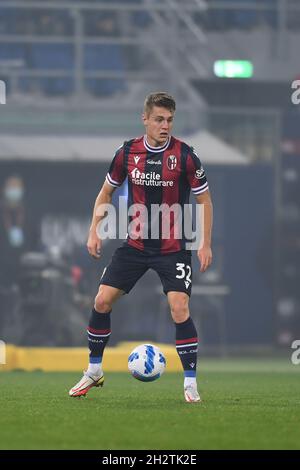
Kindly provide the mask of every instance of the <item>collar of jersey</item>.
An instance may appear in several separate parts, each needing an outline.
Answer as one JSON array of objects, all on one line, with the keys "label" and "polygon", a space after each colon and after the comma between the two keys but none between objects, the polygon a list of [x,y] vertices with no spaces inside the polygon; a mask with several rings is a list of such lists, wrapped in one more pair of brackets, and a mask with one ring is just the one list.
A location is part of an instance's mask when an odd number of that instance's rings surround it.
[{"label": "collar of jersey", "polygon": [[170,135],[168,138],[168,139],[164,145],[160,147],[154,147],[150,146],[148,142],[147,141],[146,135],[144,135],[144,140],[143,140],[145,148],[149,151],[152,152],[157,153],[165,151],[168,147],[170,143],[171,137]]}]

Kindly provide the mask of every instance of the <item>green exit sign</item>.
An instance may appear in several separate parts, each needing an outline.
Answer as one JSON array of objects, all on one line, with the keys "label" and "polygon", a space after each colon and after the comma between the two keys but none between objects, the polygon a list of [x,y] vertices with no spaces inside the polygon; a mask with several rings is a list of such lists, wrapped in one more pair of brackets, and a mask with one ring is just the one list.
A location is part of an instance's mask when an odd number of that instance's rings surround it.
[{"label": "green exit sign", "polygon": [[214,72],[217,77],[226,78],[251,78],[253,75],[253,66],[252,62],[244,60],[219,60],[214,63]]}]

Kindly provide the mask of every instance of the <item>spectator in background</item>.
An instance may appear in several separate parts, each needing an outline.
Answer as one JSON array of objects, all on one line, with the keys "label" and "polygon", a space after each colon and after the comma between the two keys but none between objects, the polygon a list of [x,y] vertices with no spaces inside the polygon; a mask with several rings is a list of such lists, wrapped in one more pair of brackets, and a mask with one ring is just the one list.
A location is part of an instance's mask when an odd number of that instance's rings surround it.
[{"label": "spectator in background", "polygon": [[103,13],[103,12],[97,14],[88,12],[88,13],[85,17],[85,32],[86,36],[110,37],[114,37],[119,36],[120,30],[115,12],[107,12]]},{"label": "spectator in background", "polygon": [[0,285],[8,287],[17,282],[18,278],[20,257],[24,252],[33,248],[35,239],[33,226],[29,222],[28,215],[25,209],[24,202],[24,194],[25,190],[23,180],[18,176],[10,176],[5,181],[3,187],[0,205],[0,248],[1,252],[0,275]]},{"label": "spectator in background", "polygon": [[54,22],[53,15],[52,15],[46,11],[43,11],[40,16],[39,19],[37,26],[37,33],[40,35],[53,35],[54,33],[54,28],[55,24]]}]

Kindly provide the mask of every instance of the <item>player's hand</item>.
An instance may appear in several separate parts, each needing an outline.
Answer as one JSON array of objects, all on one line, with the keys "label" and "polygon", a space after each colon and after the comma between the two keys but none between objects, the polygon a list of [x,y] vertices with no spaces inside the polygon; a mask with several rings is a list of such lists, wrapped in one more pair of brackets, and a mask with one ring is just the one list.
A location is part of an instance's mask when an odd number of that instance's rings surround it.
[{"label": "player's hand", "polygon": [[203,247],[199,249],[197,253],[200,263],[201,266],[200,269],[201,272],[205,272],[212,262],[212,251],[210,247],[211,246],[203,246]]},{"label": "player's hand", "polygon": [[90,232],[87,243],[87,248],[90,255],[97,259],[100,258],[101,255],[102,241],[97,235],[96,231],[92,230],[94,231],[90,231]]}]

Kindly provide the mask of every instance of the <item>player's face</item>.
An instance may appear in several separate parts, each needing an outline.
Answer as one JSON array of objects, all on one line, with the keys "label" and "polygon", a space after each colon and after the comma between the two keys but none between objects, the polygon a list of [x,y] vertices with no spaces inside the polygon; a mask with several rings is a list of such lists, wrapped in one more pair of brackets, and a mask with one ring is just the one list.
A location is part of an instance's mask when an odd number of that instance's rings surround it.
[{"label": "player's face", "polygon": [[173,124],[174,113],[169,110],[165,108],[154,106],[151,111],[147,114],[143,114],[143,122],[145,126],[146,130],[147,139],[150,145],[155,146],[161,146],[165,143],[169,136],[171,132]]}]

